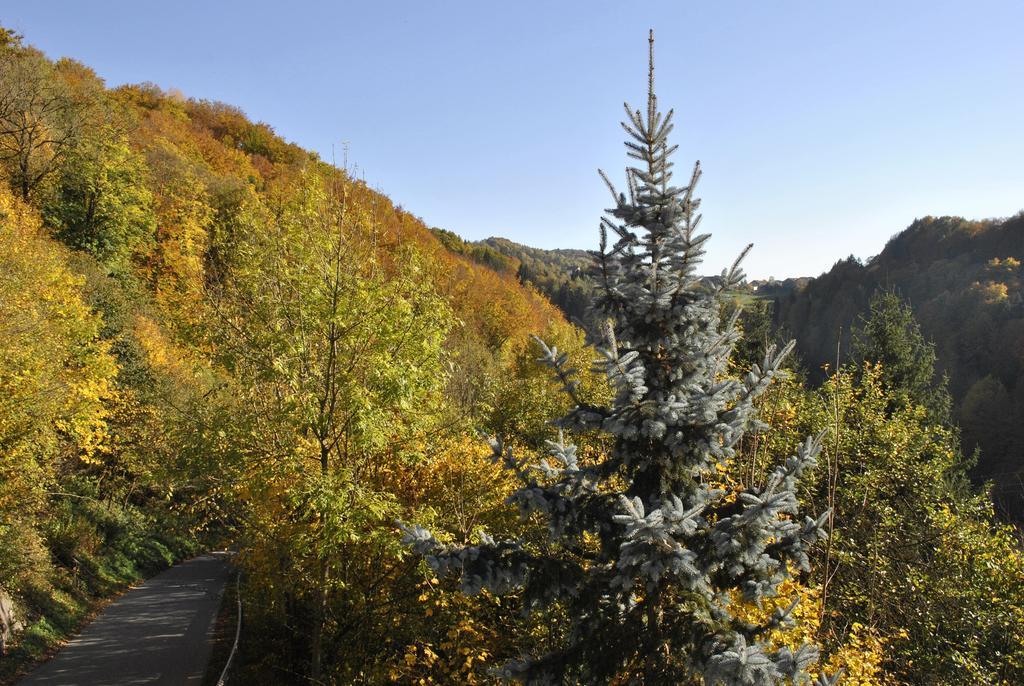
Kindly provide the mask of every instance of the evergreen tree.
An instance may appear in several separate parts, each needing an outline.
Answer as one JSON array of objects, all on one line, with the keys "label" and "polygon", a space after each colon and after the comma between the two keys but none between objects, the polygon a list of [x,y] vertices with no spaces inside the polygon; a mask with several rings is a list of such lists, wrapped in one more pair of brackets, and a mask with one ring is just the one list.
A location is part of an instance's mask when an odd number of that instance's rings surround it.
[{"label": "evergreen tree", "polygon": [[[738,323],[743,335],[734,348],[732,360],[742,370],[748,370],[755,364],[761,364],[769,345],[783,343],[791,338],[784,332],[777,329],[773,322],[774,307],[772,301],[761,299],[754,299],[748,304],[744,305]],[[787,357],[785,366],[791,370],[799,368],[796,352]]]},{"label": "evergreen tree", "polygon": [[[767,631],[789,622],[794,603],[761,626],[739,621],[730,606],[741,597],[751,602],[775,594],[781,582],[797,571],[808,571],[808,546],[820,537],[824,518],[799,520],[796,490],[803,474],[814,466],[819,442],[809,438],[794,456],[775,468],[763,489],[744,491],[718,486],[717,472],[729,462],[744,432],[764,427],[756,419],[752,401],[767,388],[793,344],[767,354],[741,381],[725,377],[727,361],[739,336],[735,317],[721,321],[723,295],[744,280],[738,261],[718,279],[702,281],[697,272],[708,236],[697,234],[699,202],[694,196],[699,164],[686,187],[671,186],[671,117],[657,112],[651,56],[647,112],[627,110],[628,155],[642,164],[627,169],[628,195],[612,191],[616,203],[601,225],[601,250],[595,254],[596,309],[609,322],[599,364],[617,393],[607,408],[584,403],[565,354],[543,345],[543,362],[551,368],[576,406],[555,424],[563,431],[610,433],[614,447],[598,461],[583,461],[563,434],[550,445],[551,459],[529,466],[499,439],[492,441],[494,456],[520,477],[523,486],[510,497],[524,516],[538,512],[549,519],[550,545],[536,546],[482,535],[480,546],[447,547],[420,526],[406,527],[406,540],[439,574],[460,573],[464,591],[504,593],[520,587],[527,611],[556,604],[570,620],[558,645],[545,654],[505,665],[500,674],[531,684],[609,683],[683,684],[703,678],[705,684],[752,685],[802,682],[819,653],[814,646],[774,649],[765,642]],[[837,678],[820,676],[818,684],[834,684]],[[609,250],[608,230],[618,237]]]},{"label": "evergreen tree", "polygon": [[872,295],[867,316],[862,316],[860,325],[853,333],[853,351],[856,359],[881,364],[884,385],[893,393],[894,400],[902,406],[921,405],[927,409],[931,418],[942,423],[949,423],[951,402],[945,378],[935,381],[936,356],[933,344],[924,338],[911,308],[893,290],[878,290]]}]

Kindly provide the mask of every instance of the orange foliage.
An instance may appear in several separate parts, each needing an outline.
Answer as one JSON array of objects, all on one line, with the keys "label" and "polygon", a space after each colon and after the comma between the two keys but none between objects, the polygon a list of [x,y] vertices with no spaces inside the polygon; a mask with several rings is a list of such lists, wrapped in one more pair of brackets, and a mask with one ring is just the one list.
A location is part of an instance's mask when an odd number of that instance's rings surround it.
[{"label": "orange foliage", "polygon": [[[512,273],[498,273],[463,256],[450,253],[419,218],[397,206],[388,197],[319,160],[318,156],[279,138],[268,125],[250,122],[239,109],[222,103],[186,100],[146,84],[121,87],[113,92],[119,101],[133,109],[138,123],[131,133],[132,145],[145,152],[154,176],[154,193],[161,211],[158,268],[195,283],[198,250],[205,238],[203,233],[213,218],[218,194],[247,186],[262,203],[273,209],[296,192],[301,173],[312,167],[339,186],[344,183],[346,196],[353,209],[370,217],[376,234],[372,237],[384,265],[402,248],[412,246],[428,258],[428,274],[436,291],[450,303],[460,321],[471,330],[469,338],[495,353],[511,340],[522,340],[528,333],[541,333],[550,322],[563,320],[560,312],[537,292],[521,285]],[[176,170],[170,179],[163,173],[172,161]],[[206,186],[205,193],[193,187],[196,180]]]}]

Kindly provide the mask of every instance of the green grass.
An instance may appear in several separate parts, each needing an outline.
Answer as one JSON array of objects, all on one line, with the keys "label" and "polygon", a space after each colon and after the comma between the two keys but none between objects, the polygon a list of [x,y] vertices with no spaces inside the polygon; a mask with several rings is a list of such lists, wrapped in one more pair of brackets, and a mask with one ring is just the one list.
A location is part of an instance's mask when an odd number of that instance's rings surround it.
[{"label": "green grass", "polygon": [[72,636],[113,598],[141,579],[152,575],[197,551],[200,545],[194,540],[161,532],[157,521],[136,510],[110,509],[91,503],[69,505],[55,517],[46,538],[51,555],[51,568],[42,570],[15,596],[25,618],[26,628],[9,644],[7,653],[0,662],[0,686],[8,686],[35,664],[45,659]]}]

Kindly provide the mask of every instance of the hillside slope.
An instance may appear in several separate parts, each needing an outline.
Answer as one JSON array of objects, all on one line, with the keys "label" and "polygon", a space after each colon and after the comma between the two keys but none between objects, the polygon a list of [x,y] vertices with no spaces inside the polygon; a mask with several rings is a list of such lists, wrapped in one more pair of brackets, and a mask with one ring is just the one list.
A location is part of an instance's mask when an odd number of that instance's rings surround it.
[{"label": "hillside slope", "polygon": [[[547,388],[528,345],[530,334],[540,334],[576,355],[582,338],[551,303],[516,277],[449,250],[416,216],[227,104],[190,99],[146,83],[110,88],[88,67],[68,58],[53,60],[0,27],[0,598],[14,602],[20,632],[0,622],[7,653],[0,665],[1,684],[75,630],[99,599],[205,545],[232,543],[246,562],[250,599],[263,595],[246,619],[255,651],[245,683],[279,683],[264,663],[307,671],[307,656],[345,644],[345,656],[330,663],[336,683],[352,683],[351,674],[428,673],[433,664],[409,663],[407,649],[421,639],[440,647],[457,621],[466,627],[478,608],[467,604],[441,622],[419,599],[420,574],[405,558],[393,523],[400,518],[451,515],[450,484],[457,483],[473,517],[463,530],[502,517],[499,468],[481,458],[479,434],[532,431],[538,443],[551,435],[545,421],[564,402],[552,393],[538,404],[533,391]],[[457,682],[470,682],[485,668],[459,654]],[[341,627],[328,623],[324,608],[354,621]]]},{"label": "hillside slope", "polygon": [[1024,213],[1008,219],[972,221],[957,217],[924,217],[892,238],[880,254],[864,264],[852,257],[837,262],[829,272],[784,292],[758,291],[775,301],[775,323],[793,333],[811,374],[820,376],[820,366],[834,360],[838,342],[843,358],[849,353],[851,329],[866,309],[870,296],[878,288],[894,288],[913,308],[924,334],[935,343],[940,373],[947,375],[955,404],[955,417],[961,425],[964,452],[969,453],[976,447],[981,450],[975,474],[979,479],[993,479],[999,504],[1019,516],[1024,510],[1019,496],[1024,458],[1024,302],[1021,285],[1024,250]]},{"label": "hillside slope", "polygon": [[519,282],[533,287],[561,310],[568,320],[589,328],[587,312],[591,298],[591,288],[586,273],[593,262],[589,251],[574,249],[561,249],[549,250],[531,247],[500,237],[492,237],[479,241],[465,241],[453,232],[434,228],[434,233],[450,252],[467,257],[480,264],[487,266],[501,274],[514,276]]}]

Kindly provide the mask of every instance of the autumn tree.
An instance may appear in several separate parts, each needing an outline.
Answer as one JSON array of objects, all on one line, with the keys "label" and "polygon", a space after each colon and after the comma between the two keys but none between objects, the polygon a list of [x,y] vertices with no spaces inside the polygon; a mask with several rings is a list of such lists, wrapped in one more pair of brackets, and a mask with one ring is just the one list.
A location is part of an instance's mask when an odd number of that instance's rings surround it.
[{"label": "autumn tree", "polygon": [[0,191],[0,544],[0,582],[8,591],[29,573],[45,568],[42,526],[58,474],[74,468],[82,460],[97,460],[102,453],[107,432],[108,409],[105,404],[111,391],[116,368],[106,343],[100,337],[102,319],[87,306],[82,289],[83,280],[69,268],[67,252],[43,234],[38,218],[27,205],[4,189]]},{"label": "autumn tree", "polygon": [[56,172],[74,147],[82,132],[82,112],[90,104],[75,97],[71,89],[58,73],[56,67],[34,48],[10,44],[0,47],[0,160],[10,185],[26,201],[34,190]]},{"label": "autumn tree", "polygon": [[899,683],[942,684],[1013,683],[1020,680],[1024,666],[1024,639],[1017,618],[1024,614],[1024,573],[1013,529],[996,521],[989,493],[972,489],[963,475],[956,431],[935,422],[926,406],[905,402],[907,397],[892,389],[882,366],[867,363],[861,368],[840,368],[819,390],[790,389],[792,408],[773,430],[775,451],[786,451],[810,431],[823,431],[823,462],[829,465],[808,486],[807,498],[819,506],[831,502],[835,515],[830,564],[826,567],[823,550],[818,551],[815,579],[827,587],[822,635],[830,649],[842,642],[855,624],[871,627],[885,643],[884,671]]},{"label": "autumn tree", "polygon": [[224,362],[241,385],[244,432],[239,437],[248,476],[243,482],[243,556],[268,604],[305,626],[310,678],[357,668],[359,660],[345,656],[363,646],[357,637],[388,605],[385,580],[404,564],[389,524],[400,511],[388,480],[394,461],[410,459],[410,447],[429,423],[444,386],[441,341],[448,324],[448,309],[419,278],[418,256],[407,252],[399,265],[387,266],[373,251],[371,220],[345,201],[344,180],[324,180],[312,172],[277,217],[255,207],[238,240],[233,270],[219,293],[218,345]]},{"label": "autumn tree", "polygon": [[148,253],[151,246],[155,226],[152,194],[144,180],[143,159],[128,147],[127,142],[109,130],[104,134],[82,140],[68,155],[57,177],[55,193],[46,203],[44,216],[56,235],[70,246],[87,251],[109,265],[124,268],[130,265],[130,259]]}]

